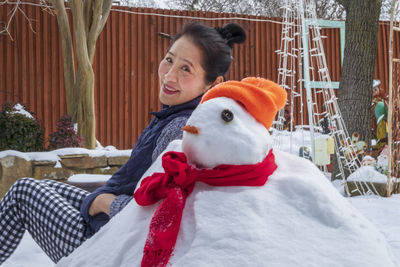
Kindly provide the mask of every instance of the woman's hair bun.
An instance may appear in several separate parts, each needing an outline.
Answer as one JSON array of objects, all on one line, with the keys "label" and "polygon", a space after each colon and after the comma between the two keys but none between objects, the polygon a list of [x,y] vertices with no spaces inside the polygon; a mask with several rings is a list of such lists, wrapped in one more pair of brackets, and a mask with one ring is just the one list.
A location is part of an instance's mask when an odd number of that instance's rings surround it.
[{"label": "woman's hair bun", "polygon": [[227,44],[231,47],[233,47],[233,44],[238,43],[238,44],[243,43],[246,39],[246,34],[242,27],[239,25],[235,23],[228,23],[230,24],[226,24],[222,27],[217,27],[215,28],[223,38],[227,40]]}]

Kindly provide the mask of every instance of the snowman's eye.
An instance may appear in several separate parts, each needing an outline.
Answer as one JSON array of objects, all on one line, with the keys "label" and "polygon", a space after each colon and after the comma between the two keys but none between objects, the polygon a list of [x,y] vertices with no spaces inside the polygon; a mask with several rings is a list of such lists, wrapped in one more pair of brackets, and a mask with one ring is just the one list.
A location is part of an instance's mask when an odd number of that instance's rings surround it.
[{"label": "snowman's eye", "polygon": [[233,120],[234,116],[233,114],[230,110],[226,109],[221,112],[221,117],[225,122],[229,122]]}]

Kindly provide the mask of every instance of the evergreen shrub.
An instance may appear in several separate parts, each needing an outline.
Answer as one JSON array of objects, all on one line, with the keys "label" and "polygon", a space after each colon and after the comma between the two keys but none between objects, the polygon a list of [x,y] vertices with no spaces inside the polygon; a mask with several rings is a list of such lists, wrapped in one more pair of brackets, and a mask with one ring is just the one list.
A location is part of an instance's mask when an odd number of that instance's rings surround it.
[{"label": "evergreen shrub", "polygon": [[[23,152],[42,151],[44,139],[43,140],[44,131],[34,114],[32,114],[24,107],[20,105],[15,105],[11,103],[6,103],[0,112],[0,150],[7,150],[9,149]],[[22,113],[20,112],[22,107],[24,109]]]}]

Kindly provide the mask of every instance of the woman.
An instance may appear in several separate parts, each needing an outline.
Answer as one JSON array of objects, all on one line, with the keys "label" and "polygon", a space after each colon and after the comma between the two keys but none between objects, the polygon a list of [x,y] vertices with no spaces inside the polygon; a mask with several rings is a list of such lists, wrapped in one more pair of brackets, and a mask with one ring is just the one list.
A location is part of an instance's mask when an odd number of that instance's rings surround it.
[{"label": "woman", "polygon": [[213,28],[197,23],[191,23],[184,26],[182,31],[173,37],[171,45],[159,66],[160,93],[159,98],[163,106],[161,111],[153,113],[154,117],[148,126],[142,133],[137,142],[127,163],[117,172],[110,179],[106,184],[92,193],[87,192],[72,186],[50,180],[37,181],[31,178],[24,178],[17,181],[10,189],[0,203],[0,264],[6,260],[15,250],[23,235],[25,228],[53,261],[57,262],[72,251],[104,225],[130,201],[137,183],[146,170],[171,141],[182,137],[182,129],[191,113],[199,103],[202,95],[214,85],[223,81],[224,77],[230,66],[232,46],[236,43],[242,43],[246,38],[243,28],[236,24],[228,24],[221,28]]}]

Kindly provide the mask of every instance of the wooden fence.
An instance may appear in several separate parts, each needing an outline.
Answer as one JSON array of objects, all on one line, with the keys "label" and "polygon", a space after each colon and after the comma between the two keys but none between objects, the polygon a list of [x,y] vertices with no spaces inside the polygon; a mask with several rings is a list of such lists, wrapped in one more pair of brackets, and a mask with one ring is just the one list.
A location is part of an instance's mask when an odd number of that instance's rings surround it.
[{"label": "wooden fence", "polygon": [[[159,10],[139,8],[125,8],[119,7],[112,10],[106,25],[97,42],[94,64],[95,80],[96,128],[96,136],[103,146],[112,145],[120,149],[132,147],[141,132],[151,119],[149,112],[158,110],[160,106],[158,99],[158,63],[162,59],[169,44],[168,40],[160,36],[159,33],[175,34],[185,21],[197,20],[213,26],[220,26],[228,22],[235,22],[243,26],[249,36],[244,44],[235,47],[233,53],[233,62],[228,79],[240,79],[247,76],[261,76],[276,81],[279,58],[276,52],[280,47],[281,25],[280,20],[254,16],[183,11]],[[33,32],[22,12],[17,13],[10,26],[10,33],[13,40],[8,35],[0,35],[0,106],[6,102],[19,102],[35,112],[45,129],[46,137],[55,129],[56,120],[66,112],[65,94],[61,50],[56,18],[39,7],[29,4],[24,4],[20,7],[30,19]],[[323,41],[328,67],[333,81],[339,81],[341,68],[340,63],[340,38],[339,29],[322,29],[322,34],[326,36]],[[379,29],[378,54],[375,70],[375,77],[381,80],[383,88],[388,88],[388,50],[389,26],[382,22]],[[5,4],[0,7],[0,21],[8,21],[12,6]]]}]

